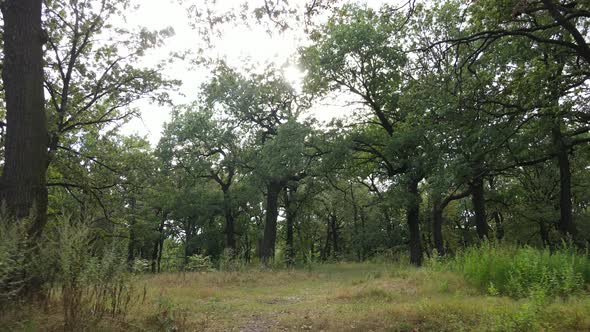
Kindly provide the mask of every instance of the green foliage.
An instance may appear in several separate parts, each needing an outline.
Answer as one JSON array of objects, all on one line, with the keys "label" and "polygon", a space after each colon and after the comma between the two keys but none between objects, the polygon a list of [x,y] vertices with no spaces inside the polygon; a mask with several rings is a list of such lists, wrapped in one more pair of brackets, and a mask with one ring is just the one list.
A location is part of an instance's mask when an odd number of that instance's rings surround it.
[{"label": "green foliage", "polygon": [[483,291],[487,290],[490,295],[507,295],[518,298],[537,296],[569,296],[584,289],[590,282],[590,259],[585,255],[579,254],[573,249],[558,249],[553,252],[547,249],[537,249],[529,247],[518,247],[485,243],[480,246],[469,248],[450,261],[448,266],[453,270],[463,273],[467,279]]},{"label": "green foliage", "polygon": [[206,272],[214,270],[212,261],[210,257],[197,254],[187,257],[187,262],[184,268],[185,271],[196,272]]},{"label": "green foliage", "polygon": [[123,248],[114,242],[103,247],[97,247],[92,244],[95,236],[91,228],[83,223],[66,219],[62,219],[55,229],[49,235],[49,242],[47,246],[46,258],[53,261],[55,268],[53,272],[55,285],[60,289],[57,293],[60,297],[63,305],[65,325],[67,329],[77,329],[99,321],[105,316],[124,316],[132,303],[139,300],[139,289],[132,279]]},{"label": "green foliage", "polygon": [[151,262],[146,259],[135,259],[133,262],[131,269],[134,273],[137,273],[148,272],[150,268],[150,263]]},{"label": "green foliage", "polygon": [[28,221],[24,220],[15,223],[11,218],[1,217],[0,223],[0,307],[16,299],[21,293],[30,274],[31,262],[27,257],[32,251],[27,230]]},{"label": "green foliage", "polygon": [[225,248],[219,258],[219,271],[224,271],[228,272],[235,271],[240,271],[244,270],[247,266],[247,264],[242,257],[244,257],[230,248]]}]

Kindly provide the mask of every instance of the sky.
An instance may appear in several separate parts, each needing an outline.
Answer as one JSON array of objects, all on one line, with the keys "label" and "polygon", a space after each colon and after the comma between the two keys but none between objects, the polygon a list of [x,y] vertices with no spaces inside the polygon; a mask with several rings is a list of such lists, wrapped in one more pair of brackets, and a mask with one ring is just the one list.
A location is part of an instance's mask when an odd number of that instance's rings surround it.
[{"label": "sky", "polygon": [[[224,59],[231,66],[239,68],[246,63],[274,63],[280,67],[293,58],[304,37],[301,32],[289,32],[279,35],[270,36],[263,26],[257,25],[250,28],[242,26],[229,26],[224,28],[222,37],[215,42],[214,55]],[[185,7],[176,0],[132,0],[139,8],[128,13],[125,24],[129,27],[145,27],[151,30],[159,30],[169,27],[174,29],[175,35],[166,40],[164,46],[148,53],[140,65],[148,67],[169,59],[172,52],[181,52],[208,47],[206,43],[191,26],[191,21]],[[164,73],[167,78],[182,80],[182,84],[177,91],[170,93],[175,104],[189,103],[197,98],[199,86],[207,80],[210,72],[205,68],[196,66],[190,62],[190,57],[183,61],[177,60],[168,65]],[[138,134],[147,137],[152,145],[156,145],[160,138],[164,122],[170,121],[171,106],[154,105],[144,100],[132,105],[140,110],[141,117],[132,120],[123,126],[122,131],[126,134]],[[335,117],[342,117],[348,112],[344,105],[331,102],[324,102],[317,105],[311,113],[321,121],[328,121]],[[293,66],[288,65],[283,70],[286,78],[297,88],[304,76],[300,70]],[[236,4],[237,0],[217,0],[221,6]],[[373,6],[377,6],[387,0],[366,0]],[[259,4],[261,0],[248,0],[252,5]],[[305,0],[296,0],[295,3]]]}]

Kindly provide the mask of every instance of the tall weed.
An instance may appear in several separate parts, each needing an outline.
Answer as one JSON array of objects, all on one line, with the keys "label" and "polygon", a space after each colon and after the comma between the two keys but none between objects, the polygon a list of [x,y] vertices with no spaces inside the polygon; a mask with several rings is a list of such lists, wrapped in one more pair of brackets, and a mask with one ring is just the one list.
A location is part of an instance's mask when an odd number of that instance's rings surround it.
[{"label": "tall weed", "polygon": [[485,243],[480,246],[469,248],[447,263],[450,269],[464,274],[467,280],[493,295],[497,294],[506,295],[517,298],[529,297],[532,293],[541,291],[548,296],[567,296],[583,289],[590,281],[590,276],[588,272],[590,268],[590,261],[587,255],[583,255],[568,247],[551,252],[546,249],[539,249],[528,247],[518,247]]},{"label": "tall weed", "polygon": [[87,224],[63,219],[51,235],[50,247],[53,251],[50,256],[55,259],[55,271],[54,290],[60,298],[63,306],[64,316],[64,322],[66,329],[76,329],[89,323],[88,318],[92,317],[92,321],[96,322],[107,316],[125,315],[131,302],[139,299],[140,293],[132,280],[133,276],[130,272],[123,246],[113,241],[110,245],[103,246],[93,245],[95,234]]},{"label": "tall weed", "polygon": [[27,258],[32,249],[28,238],[27,229],[28,222],[24,220],[21,222],[11,222],[10,219],[2,217],[0,220],[0,307],[4,307],[3,303],[9,303],[19,296],[31,274],[26,272],[30,270],[31,264]]}]

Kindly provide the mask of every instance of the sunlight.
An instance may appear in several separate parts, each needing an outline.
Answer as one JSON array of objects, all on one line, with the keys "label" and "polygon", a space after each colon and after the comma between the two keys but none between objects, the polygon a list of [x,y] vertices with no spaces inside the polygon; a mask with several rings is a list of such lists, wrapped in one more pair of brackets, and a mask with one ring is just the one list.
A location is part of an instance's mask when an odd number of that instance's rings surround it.
[{"label": "sunlight", "polygon": [[297,92],[301,92],[303,86],[304,80],[306,73],[296,66],[291,64],[283,68],[283,74],[285,79]]}]

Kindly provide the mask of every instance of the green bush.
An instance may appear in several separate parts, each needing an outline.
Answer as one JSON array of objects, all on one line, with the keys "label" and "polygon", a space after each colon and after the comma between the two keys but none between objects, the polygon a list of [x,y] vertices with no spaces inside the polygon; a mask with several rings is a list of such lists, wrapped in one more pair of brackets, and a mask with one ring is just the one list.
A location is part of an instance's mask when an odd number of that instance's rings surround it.
[{"label": "green bush", "polygon": [[220,256],[219,261],[219,271],[231,272],[240,271],[244,269],[247,265],[234,250],[230,248],[226,248]]},{"label": "green bush", "polygon": [[26,283],[27,279],[30,274],[26,273],[30,268],[30,262],[28,262],[27,257],[31,249],[28,238],[27,231],[27,221],[18,222],[11,222],[6,218],[0,218],[0,307],[3,307],[2,303],[9,303],[18,297]]},{"label": "green bush", "polygon": [[135,259],[132,264],[131,268],[134,273],[142,273],[150,271],[151,268],[151,264],[149,260],[145,259]]},{"label": "green bush", "polygon": [[[105,316],[125,315],[131,302],[139,300],[139,292],[132,279],[126,257],[124,246],[114,241],[103,245],[94,244],[96,236],[92,229],[86,224],[62,218],[48,234],[48,244],[44,252],[48,260],[53,259],[54,287],[63,304],[65,329],[79,329],[101,320]],[[46,273],[52,273],[48,269]]]},{"label": "green bush", "polygon": [[205,256],[196,254],[187,258],[187,263],[185,266],[185,271],[196,272],[203,272],[210,271],[214,270],[212,261],[209,256]]},{"label": "green bush", "polygon": [[486,243],[478,247],[469,248],[449,262],[448,266],[453,270],[463,273],[466,279],[492,295],[507,295],[517,298],[529,297],[534,292],[542,292],[549,296],[567,296],[584,288],[586,284],[590,283],[590,261],[587,255],[582,255],[570,248],[561,249],[551,252],[546,249],[537,249],[529,247],[522,247],[504,246]]}]

